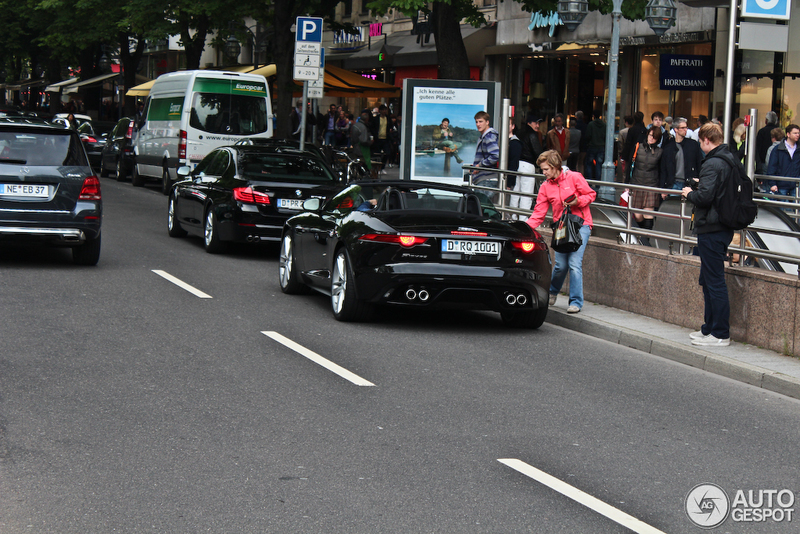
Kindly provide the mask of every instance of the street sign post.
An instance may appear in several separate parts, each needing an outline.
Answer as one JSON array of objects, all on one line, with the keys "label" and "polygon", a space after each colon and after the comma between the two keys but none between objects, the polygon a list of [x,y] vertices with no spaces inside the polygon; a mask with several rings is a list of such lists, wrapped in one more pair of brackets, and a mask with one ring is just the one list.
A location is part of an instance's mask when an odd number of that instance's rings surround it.
[{"label": "street sign post", "polygon": [[791,0],[743,0],[741,10],[741,17],[751,17],[784,20],[790,20],[791,4]]},{"label": "street sign post", "polygon": [[316,80],[320,78],[323,51],[321,46],[323,31],[323,19],[316,17],[296,17],[296,39],[294,61],[294,80],[303,81],[303,102],[301,119],[300,150],[304,149],[306,132],[307,112],[307,104],[309,96],[309,81]]},{"label": "street sign post", "polygon": [[321,47],[320,62],[320,74],[318,79],[308,81],[309,89],[308,94],[309,98],[319,99],[324,96],[325,60],[325,49]]}]

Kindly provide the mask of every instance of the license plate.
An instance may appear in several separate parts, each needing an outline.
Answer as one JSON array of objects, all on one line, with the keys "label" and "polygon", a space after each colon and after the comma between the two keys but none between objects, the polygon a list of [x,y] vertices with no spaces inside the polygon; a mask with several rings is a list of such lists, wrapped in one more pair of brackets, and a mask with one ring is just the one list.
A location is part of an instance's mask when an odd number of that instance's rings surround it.
[{"label": "license plate", "polygon": [[45,185],[19,184],[0,184],[0,195],[6,196],[19,197],[47,198],[49,195],[49,186]]},{"label": "license plate", "polygon": [[281,208],[291,209],[298,210],[302,209],[303,201],[302,199],[278,199],[278,207]]},{"label": "license plate", "polygon": [[492,241],[462,240],[445,239],[442,242],[442,253],[454,253],[470,255],[489,255],[500,256],[500,242]]}]

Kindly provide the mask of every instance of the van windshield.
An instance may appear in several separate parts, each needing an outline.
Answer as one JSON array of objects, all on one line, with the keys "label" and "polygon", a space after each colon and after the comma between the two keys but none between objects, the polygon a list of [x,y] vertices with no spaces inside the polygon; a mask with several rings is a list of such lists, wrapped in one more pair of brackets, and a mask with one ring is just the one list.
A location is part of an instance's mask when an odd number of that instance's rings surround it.
[{"label": "van windshield", "polygon": [[213,93],[204,93],[196,92],[193,96],[193,101],[191,111],[190,126],[203,132],[236,135],[253,135],[267,132],[267,118],[266,99],[262,97]]}]

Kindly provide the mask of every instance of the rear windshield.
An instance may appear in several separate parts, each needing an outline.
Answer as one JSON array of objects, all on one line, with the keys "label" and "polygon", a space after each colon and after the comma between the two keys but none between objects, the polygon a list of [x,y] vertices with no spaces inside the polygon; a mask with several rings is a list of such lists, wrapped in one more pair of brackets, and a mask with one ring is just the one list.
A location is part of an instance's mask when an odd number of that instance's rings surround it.
[{"label": "rear windshield", "polygon": [[267,116],[266,99],[262,97],[213,93],[194,93],[191,112],[190,125],[194,128],[205,132],[234,135],[253,135],[267,132]]},{"label": "rear windshield", "polygon": [[334,177],[324,163],[313,158],[275,154],[245,154],[240,156],[239,167],[242,178],[252,180],[262,180],[301,183],[312,182],[334,182]]},{"label": "rear windshield", "polygon": [[33,166],[88,166],[83,149],[76,135],[70,135],[69,131],[60,132],[56,131],[39,132],[19,131],[12,132],[6,131],[0,131],[0,164],[19,164]]}]

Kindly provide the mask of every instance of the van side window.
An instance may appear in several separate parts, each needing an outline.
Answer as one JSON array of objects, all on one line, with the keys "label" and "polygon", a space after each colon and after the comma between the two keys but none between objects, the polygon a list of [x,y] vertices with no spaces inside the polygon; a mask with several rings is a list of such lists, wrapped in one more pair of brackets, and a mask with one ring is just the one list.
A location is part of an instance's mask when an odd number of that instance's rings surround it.
[{"label": "van side window", "polygon": [[267,117],[266,100],[262,97],[242,95],[232,95],[213,93],[194,93],[189,124],[194,128],[208,133],[238,135],[253,135],[267,132]]}]

